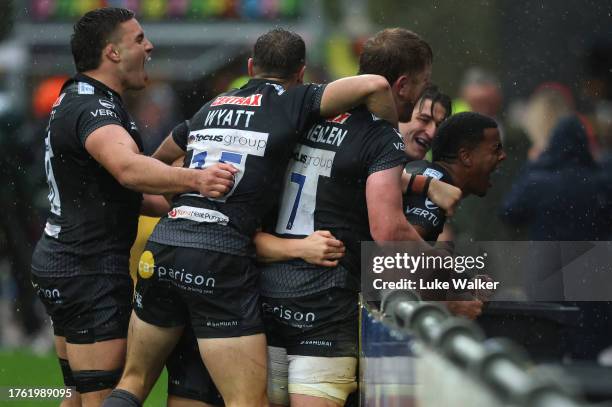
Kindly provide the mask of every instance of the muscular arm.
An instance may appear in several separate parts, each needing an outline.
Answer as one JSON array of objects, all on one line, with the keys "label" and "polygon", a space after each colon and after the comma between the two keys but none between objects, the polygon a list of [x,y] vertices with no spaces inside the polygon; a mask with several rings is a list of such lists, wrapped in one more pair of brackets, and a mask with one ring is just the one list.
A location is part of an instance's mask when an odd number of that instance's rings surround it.
[{"label": "muscular arm", "polygon": [[124,187],[145,193],[156,194],[173,194],[191,191],[198,191],[203,195],[211,197],[217,197],[228,191],[219,192],[210,186],[214,184],[210,171],[171,167],[156,159],[140,154],[137,146],[132,138],[121,126],[112,124],[98,128],[89,135],[85,142],[85,148],[94,159],[99,163]]},{"label": "muscular arm", "polygon": [[331,267],[337,266],[339,258],[343,257],[345,249],[342,242],[334,238],[330,232],[326,231],[317,231],[307,237],[302,239],[290,239],[280,238],[264,232],[258,232],[255,236],[254,241],[256,248],[258,260],[262,262],[275,262],[301,258],[305,261],[312,264]]},{"label": "muscular arm", "polygon": [[[429,199],[442,209],[445,213],[447,217],[451,217],[454,213],[455,209],[462,197],[462,192],[459,188],[437,179],[433,178],[430,184],[427,195]],[[412,174],[409,174],[404,171],[402,174],[402,191],[406,192],[409,181]],[[417,177],[426,177],[423,175],[413,175]],[[422,194],[422,191],[415,191],[413,192]],[[413,181],[413,185],[417,184]]]},{"label": "muscular arm", "polygon": [[376,241],[418,241],[422,242],[425,248],[430,248],[411,224],[409,224],[403,213],[401,183],[402,166],[397,166],[386,170],[375,172],[368,177],[366,183],[366,196],[368,211],[369,224],[372,237]]},{"label": "muscular arm", "polygon": [[383,119],[388,121],[392,124],[397,127],[398,117],[390,86],[387,80],[383,76],[369,74],[343,78],[335,81],[328,84],[325,89],[321,100],[320,113],[322,117],[332,117],[345,112],[350,109],[361,104],[365,104],[370,112]]}]

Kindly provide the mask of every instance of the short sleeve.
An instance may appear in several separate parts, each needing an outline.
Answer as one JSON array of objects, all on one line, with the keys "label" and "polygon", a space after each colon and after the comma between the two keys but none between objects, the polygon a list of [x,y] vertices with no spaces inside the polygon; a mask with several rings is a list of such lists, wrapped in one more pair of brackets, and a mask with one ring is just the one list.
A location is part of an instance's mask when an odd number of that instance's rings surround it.
[{"label": "short sleeve", "polygon": [[77,124],[77,134],[83,146],[88,136],[96,130],[107,125],[118,125],[123,127],[119,110],[115,103],[106,98],[102,98],[96,95],[78,100],[79,106],[79,112]]},{"label": "short sleeve", "polygon": [[187,141],[189,133],[189,120],[182,122],[173,128],[171,133],[174,141],[182,150],[186,151]]},{"label": "short sleeve", "polygon": [[320,109],[322,98],[326,85],[324,84],[310,84],[306,85],[301,85],[292,87],[281,95],[281,102],[294,126],[300,133],[314,121],[320,119]]},{"label": "short sleeve", "polygon": [[368,176],[374,173],[395,167],[405,165],[408,159],[404,151],[405,147],[401,135],[388,123],[380,120],[374,122],[370,127],[368,138],[370,142],[366,143],[366,149],[364,153],[366,159]]}]

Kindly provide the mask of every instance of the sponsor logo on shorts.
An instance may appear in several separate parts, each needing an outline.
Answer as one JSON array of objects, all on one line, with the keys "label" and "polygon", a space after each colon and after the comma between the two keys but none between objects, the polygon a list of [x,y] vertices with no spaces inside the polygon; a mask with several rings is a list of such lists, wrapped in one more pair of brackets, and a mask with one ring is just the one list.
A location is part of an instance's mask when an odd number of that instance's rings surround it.
[{"label": "sponsor logo on shorts", "polygon": [[265,302],[262,305],[263,312],[272,314],[281,319],[292,322],[304,323],[313,322],[316,320],[316,314],[313,312],[306,312],[296,311],[287,307],[276,305],[269,304]]},{"label": "sponsor logo on shorts", "polygon": [[211,106],[230,105],[253,106],[261,106],[262,94],[254,94],[249,96],[244,97],[238,96],[220,96],[215,99],[211,104]]},{"label": "sponsor logo on shorts", "polygon": [[217,283],[215,277],[189,273],[182,269],[179,270],[171,267],[156,265],[154,260],[153,255],[150,251],[145,251],[141,256],[139,263],[138,270],[139,276],[144,279],[152,277],[156,272],[159,279],[163,281],[168,281],[188,285],[200,292],[204,292],[203,289],[209,289],[205,291],[210,294]]},{"label": "sponsor logo on shorts", "polygon": [[154,274],[155,266],[154,256],[153,256],[152,252],[147,250],[143,252],[140,258],[138,269],[138,273],[141,278],[146,279],[150,278]]},{"label": "sponsor logo on shorts", "polygon": [[220,327],[234,327],[239,326],[239,321],[233,320],[231,321],[207,321],[206,324],[207,327],[211,327],[215,328]]},{"label": "sponsor logo on shorts", "polygon": [[216,223],[223,225],[228,225],[229,219],[227,216],[220,212],[208,209],[188,206],[181,206],[174,208],[167,214],[170,219],[186,219],[197,222]]},{"label": "sponsor logo on shorts", "polygon": [[323,346],[326,347],[330,347],[334,346],[332,341],[320,340],[303,340],[301,342],[300,340],[300,345]]}]

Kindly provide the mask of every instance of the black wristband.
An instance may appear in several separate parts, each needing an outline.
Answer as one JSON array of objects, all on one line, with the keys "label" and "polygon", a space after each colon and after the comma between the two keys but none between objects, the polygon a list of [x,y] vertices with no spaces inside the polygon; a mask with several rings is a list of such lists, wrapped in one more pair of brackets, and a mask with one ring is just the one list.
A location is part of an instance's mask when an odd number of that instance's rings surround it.
[{"label": "black wristband", "polygon": [[410,174],[410,177],[406,191],[408,195],[412,193],[412,188],[414,181],[416,177],[414,174]]},{"label": "black wristband", "polygon": [[423,196],[427,198],[428,194],[428,192],[431,182],[433,178],[429,176],[428,176],[425,182],[423,190]]}]

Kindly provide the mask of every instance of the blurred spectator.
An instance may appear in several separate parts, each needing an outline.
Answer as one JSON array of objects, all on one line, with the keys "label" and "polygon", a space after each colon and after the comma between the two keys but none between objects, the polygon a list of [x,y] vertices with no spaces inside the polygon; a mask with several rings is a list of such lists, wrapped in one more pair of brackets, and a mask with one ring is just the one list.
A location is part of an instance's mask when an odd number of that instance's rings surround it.
[{"label": "blurred spectator", "polygon": [[181,119],[177,110],[177,99],[175,93],[170,85],[164,82],[155,84],[149,86],[138,99],[138,105],[135,112],[135,119],[141,132],[145,155],[151,155],[168,135],[173,128]]},{"label": "blurred spectator", "polygon": [[570,90],[566,86],[559,83],[549,82],[538,86],[531,96],[525,108],[525,112],[522,122],[522,126],[531,144],[528,155],[530,160],[534,160],[538,158],[543,151],[548,147],[553,128],[557,125],[561,117],[569,115],[574,109],[574,101]]},{"label": "blurred spectator", "polygon": [[526,166],[513,186],[511,191],[504,201],[501,214],[504,219],[511,223],[525,223],[529,225],[529,240],[553,240],[568,241],[591,240],[607,240],[612,230],[610,223],[610,203],[601,182],[600,169],[590,153],[586,132],[580,119],[574,115],[562,119],[554,127],[548,148],[534,161]]},{"label": "blurred spectator", "polygon": [[458,113],[464,111],[471,111],[483,114],[492,118],[497,119],[502,107],[503,97],[500,83],[496,76],[478,67],[474,67],[467,70],[461,83],[459,95],[460,99],[453,101],[453,113]]}]

